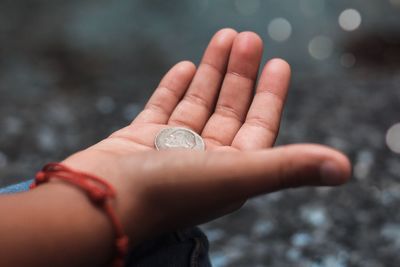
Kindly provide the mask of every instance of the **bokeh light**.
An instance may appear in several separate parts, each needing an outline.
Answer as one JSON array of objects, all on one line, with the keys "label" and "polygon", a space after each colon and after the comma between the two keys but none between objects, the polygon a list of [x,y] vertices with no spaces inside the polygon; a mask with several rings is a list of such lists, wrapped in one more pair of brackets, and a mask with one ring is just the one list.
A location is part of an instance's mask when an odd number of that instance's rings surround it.
[{"label": "bokeh light", "polygon": [[392,126],[391,126],[387,132],[386,137],[386,143],[390,150],[391,150],[396,153],[399,153],[400,155],[400,123],[397,123]]},{"label": "bokeh light", "polygon": [[395,6],[400,7],[400,0],[389,0],[391,4]]},{"label": "bokeh light", "polygon": [[362,150],[357,153],[356,160],[354,164],[353,171],[354,177],[361,180],[365,179],[370,176],[370,172],[375,161],[375,159],[373,153],[369,150]]},{"label": "bokeh light", "polygon": [[353,31],[357,29],[361,25],[361,21],[362,21],[361,15],[357,10],[353,9],[346,9],[340,14],[339,19],[339,24],[343,30],[348,31]]},{"label": "bokeh light", "polygon": [[107,96],[103,96],[98,99],[96,103],[96,107],[99,112],[103,114],[108,114],[112,113],[115,108],[115,102],[112,97]]},{"label": "bokeh light", "polygon": [[123,110],[123,116],[126,121],[131,121],[136,117],[140,110],[140,106],[136,103],[130,103],[125,106]]},{"label": "bokeh light", "polygon": [[271,38],[272,39],[278,42],[283,42],[287,40],[291,35],[292,31],[292,27],[289,21],[284,18],[275,18],[269,23],[268,28],[268,33]]},{"label": "bokeh light", "polygon": [[329,37],[321,35],[314,37],[309,43],[308,48],[310,55],[314,58],[318,60],[322,60],[326,59],[330,57],[333,51],[333,42]]},{"label": "bokeh light", "polygon": [[346,68],[350,68],[354,66],[356,62],[356,57],[351,53],[345,53],[341,55],[340,60],[341,65]]}]

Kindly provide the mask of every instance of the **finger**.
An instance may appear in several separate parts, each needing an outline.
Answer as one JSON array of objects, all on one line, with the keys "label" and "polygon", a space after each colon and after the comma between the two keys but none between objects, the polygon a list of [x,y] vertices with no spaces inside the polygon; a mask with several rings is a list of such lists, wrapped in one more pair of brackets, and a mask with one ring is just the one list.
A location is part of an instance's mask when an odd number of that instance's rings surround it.
[{"label": "finger", "polygon": [[163,78],[155,91],[147,103],[143,111],[138,115],[134,121],[136,123],[156,123],[163,124],[167,122],[172,112],[186,91],[195,73],[196,68],[192,62],[187,61],[183,61],[172,67]]},{"label": "finger", "polygon": [[203,58],[192,82],[182,101],[181,101],[173,112],[167,124],[183,126],[190,128],[197,132],[201,132],[215,105],[215,100],[219,92],[222,80],[225,73],[228,60],[233,41],[237,35],[236,31],[229,29],[223,29],[216,33],[210,42],[204,54]]},{"label": "finger", "polygon": [[274,59],[269,61],[264,68],[257,87],[255,96],[251,105],[245,121],[243,125],[235,137],[231,145],[242,150],[258,149],[270,147],[274,144],[277,134],[278,134],[282,111],[286,97],[290,79],[290,66],[286,61],[279,59]]},{"label": "finger", "polygon": [[220,145],[230,145],[234,137],[244,121],[253,94],[253,90],[262,54],[262,50],[263,46],[261,38],[257,34],[250,32],[242,32],[236,38],[233,44],[226,75],[225,76],[220,94],[214,112],[207,123],[202,133],[203,138],[210,143]]},{"label": "finger", "polygon": [[[350,165],[348,159],[340,153],[325,147],[313,145],[295,145],[272,149],[247,152],[223,152],[163,151],[155,153],[140,154],[140,160],[124,157],[122,169],[129,170],[135,170],[128,176],[141,181],[134,181],[136,193],[131,195],[141,196],[138,200],[139,209],[144,210],[143,215],[137,218],[150,218],[145,224],[151,233],[155,229],[170,230],[205,222],[233,211],[231,207],[236,208],[236,204],[251,197],[287,188],[311,185],[338,185],[347,181],[350,175]],[[136,167],[131,164],[137,163]]]},{"label": "finger", "polygon": [[[157,181],[157,185],[160,189],[171,188],[175,195],[181,197],[187,197],[187,200],[200,197],[197,202],[208,201],[216,205],[223,202],[227,204],[236,202],[254,196],[288,188],[304,186],[332,186],[341,184],[347,181],[350,175],[351,169],[348,159],[338,151],[318,145],[290,145],[272,149],[247,152],[210,152],[206,153],[182,152],[168,152],[168,157],[163,153],[152,154],[151,162],[156,162],[163,173],[163,182]],[[156,176],[159,171],[154,167],[155,172],[152,176]],[[150,178],[149,183],[154,182]]]}]

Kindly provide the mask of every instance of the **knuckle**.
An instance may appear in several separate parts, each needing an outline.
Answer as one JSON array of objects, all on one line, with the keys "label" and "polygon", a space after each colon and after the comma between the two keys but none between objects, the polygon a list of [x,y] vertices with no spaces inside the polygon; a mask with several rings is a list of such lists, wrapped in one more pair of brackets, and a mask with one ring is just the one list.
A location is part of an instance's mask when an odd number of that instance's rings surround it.
[{"label": "knuckle", "polygon": [[212,108],[210,107],[210,103],[203,97],[198,94],[194,93],[189,93],[185,96],[184,101],[190,102],[189,103],[191,104],[204,107],[204,108],[208,109]]},{"label": "knuckle", "polygon": [[244,119],[239,113],[236,109],[226,104],[221,104],[217,106],[215,110],[215,113],[219,115],[227,118],[231,118],[242,123],[243,123]]},{"label": "knuckle", "polygon": [[272,133],[276,133],[278,130],[278,125],[263,117],[257,115],[251,117],[246,120],[246,124],[250,125],[250,126],[262,128]]}]

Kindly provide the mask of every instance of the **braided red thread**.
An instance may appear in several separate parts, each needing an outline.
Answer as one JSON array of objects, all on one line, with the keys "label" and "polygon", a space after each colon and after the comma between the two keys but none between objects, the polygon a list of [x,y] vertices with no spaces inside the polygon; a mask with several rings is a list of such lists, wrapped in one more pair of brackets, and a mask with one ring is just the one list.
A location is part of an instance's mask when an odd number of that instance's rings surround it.
[{"label": "braided red thread", "polygon": [[93,204],[102,208],[108,216],[114,228],[116,239],[115,243],[116,255],[112,264],[113,267],[124,267],[124,260],[128,250],[128,237],[124,233],[122,225],[115,212],[108,200],[111,198],[115,198],[116,194],[114,188],[107,182],[93,175],[71,169],[59,163],[49,163],[44,166],[43,169],[36,174],[34,182],[30,186],[31,189],[35,188],[39,185],[47,182],[52,178],[57,178],[66,181],[79,187],[87,193]]}]

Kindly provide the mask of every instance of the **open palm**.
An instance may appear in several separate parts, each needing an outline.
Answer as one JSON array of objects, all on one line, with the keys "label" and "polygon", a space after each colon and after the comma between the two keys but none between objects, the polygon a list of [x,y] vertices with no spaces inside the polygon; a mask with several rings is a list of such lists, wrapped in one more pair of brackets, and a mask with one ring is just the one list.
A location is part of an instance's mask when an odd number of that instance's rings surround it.
[{"label": "open palm", "polygon": [[200,65],[197,70],[193,64],[186,61],[178,63],[166,74],[143,110],[129,126],[113,134],[107,141],[107,145],[118,146],[122,148],[132,150],[154,149],[154,139],[157,133],[162,129],[169,126],[181,126],[189,128],[200,134],[205,141],[207,150],[225,148],[243,150],[268,148],[273,145],[278,131],[281,113],[285,99],[290,77],[290,67],[284,60],[275,59],[266,64],[258,83],[255,95],[254,90],[262,54],[262,41],[255,33],[245,32],[238,34],[233,30],[227,29],[218,31],[208,45]]},{"label": "open palm", "polygon": [[[128,227],[135,224],[133,236],[138,240],[144,239],[155,230],[172,230],[182,226],[192,225],[212,219],[233,210],[250,197],[290,187],[313,185],[337,185],[346,181],[350,174],[350,165],[345,155],[326,147],[307,144],[271,148],[276,138],[290,78],[290,67],[285,61],[278,59],[271,60],[265,66],[257,83],[257,76],[262,54],[262,41],[255,33],[245,32],[239,34],[229,28],[216,33],[208,46],[198,69],[190,62],[182,62],[174,66],[165,76],[143,110],[129,126],[117,131],[99,143],[66,159],[65,163],[74,168],[98,175],[106,179],[116,187],[120,201],[118,211]],[[206,145],[206,152],[190,151],[155,151],[154,140],[159,131],[170,126],[182,126],[193,130],[201,135]]]}]

